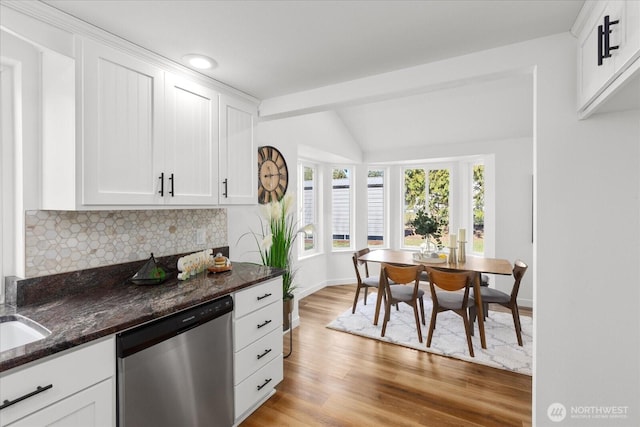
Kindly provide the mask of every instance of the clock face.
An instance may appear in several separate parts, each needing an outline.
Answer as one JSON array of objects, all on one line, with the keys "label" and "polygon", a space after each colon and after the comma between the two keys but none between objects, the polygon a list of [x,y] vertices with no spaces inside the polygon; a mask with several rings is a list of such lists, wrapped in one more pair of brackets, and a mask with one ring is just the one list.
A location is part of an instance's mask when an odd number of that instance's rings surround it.
[{"label": "clock face", "polygon": [[258,201],[263,204],[279,200],[283,197],[287,189],[288,183],[288,171],[286,163],[283,156],[276,148],[269,146],[264,146],[258,148]]}]

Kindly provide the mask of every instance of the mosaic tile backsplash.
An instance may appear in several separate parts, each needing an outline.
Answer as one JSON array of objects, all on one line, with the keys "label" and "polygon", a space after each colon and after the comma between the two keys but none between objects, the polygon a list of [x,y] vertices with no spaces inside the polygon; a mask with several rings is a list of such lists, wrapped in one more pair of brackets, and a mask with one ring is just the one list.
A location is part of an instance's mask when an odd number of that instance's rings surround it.
[{"label": "mosaic tile backsplash", "polygon": [[[197,210],[148,210],[77,212],[61,211],[27,211],[25,221],[26,228],[25,269],[26,277],[35,277],[146,259],[152,252],[158,257],[227,245],[227,209],[199,209]],[[198,230],[205,230],[205,244],[196,245],[196,235]]]}]

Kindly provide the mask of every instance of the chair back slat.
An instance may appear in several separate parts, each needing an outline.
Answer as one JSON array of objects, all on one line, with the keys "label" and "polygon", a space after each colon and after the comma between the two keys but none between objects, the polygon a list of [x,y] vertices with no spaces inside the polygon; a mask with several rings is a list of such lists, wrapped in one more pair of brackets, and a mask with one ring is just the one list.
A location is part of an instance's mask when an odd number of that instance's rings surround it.
[{"label": "chair back slat", "polygon": [[365,248],[354,252],[354,257],[356,261],[357,259],[357,264],[355,264],[356,268],[356,270],[359,270],[358,265],[364,265],[365,273],[365,277],[369,277],[368,264],[366,261],[363,261],[359,260],[360,257],[370,252],[370,248]]},{"label": "chair back slat", "polygon": [[475,274],[474,272],[458,271],[448,271],[436,269],[432,267],[426,267],[427,272],[430,282],[433,283],[440,288],[447,291],[457,291],[464,288],[472,283]]},{"label": "chair back slat", "polygon": [[362,279],[360,273],[358,255],[357,257],[357,253],[354,253],[352,257],[352,259],[356,275],[358,285],[362,283]]},{"label": "chair back slat", "polygon": [[515,261],[513,271],[514,283],[510,297],[512,303],[516,302],[522,278],[529,266],[521,260],[519,259]]},{"label": "chair back slat", "polygon": [[394,282],[394,284],[404,284],[415,283],[417,279],[419,282],[420,273],[423,269],[422,266],[398,266],[390,264],[383,263],[382,270],[386,272],[386,277]]},{"label": "chair back slat", "polygon": [[391,264],[382,263],[381,270],[381,278],[387,298],[392,298],[392,294],[389,280],[393,281],[393,285],[406,285],[413,284],[412,299],[416,299],[418,294],[419,288],[420,274],[424,268],[423,266],[399,266]]}]

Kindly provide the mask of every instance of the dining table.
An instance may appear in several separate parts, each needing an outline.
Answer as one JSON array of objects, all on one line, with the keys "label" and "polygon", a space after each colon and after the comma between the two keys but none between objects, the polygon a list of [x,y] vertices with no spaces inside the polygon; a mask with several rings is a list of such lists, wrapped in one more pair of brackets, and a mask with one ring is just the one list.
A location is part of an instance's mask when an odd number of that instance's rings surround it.
[{"label": "dining table", "polygon": [[[413,256],[418,252],[405,250],[378,249],[369,252],[359,257],[360,261],[392,264],[397,265],[420,265],[436,267],[436,268],[457,271],[471,271],[476,273],[473,285],[474,289],[474,298],[477,311],[478,326],[480,334],[482,348],[486,350],[486,340],[484,326],[484,316],[481,292],[480,288],[481,284],[481,273],[504,275],[511,275],[513,268],[511,262],[505,259],[491,258],[472,256],[466,256],[464,262],[458,261],[453,262],[430,259],[421,259]],[[374,321],[374,325],[378,324],[379,315],[382,299],[383,292],[378,292],[377,295]]]}]

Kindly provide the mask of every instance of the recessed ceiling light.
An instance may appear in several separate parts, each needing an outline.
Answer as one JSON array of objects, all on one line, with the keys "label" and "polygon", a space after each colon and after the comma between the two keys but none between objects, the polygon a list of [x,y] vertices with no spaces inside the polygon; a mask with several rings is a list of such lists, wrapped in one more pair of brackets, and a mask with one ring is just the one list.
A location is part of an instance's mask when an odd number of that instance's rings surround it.
[{"label": "recessed ceiling light", "polygon": [[198,69],[212,69],[217,67],[218,65],[216,61],[206,56],[198,54],[187,54],[182,57],[183,61],[184,61],[191,66]]}]

